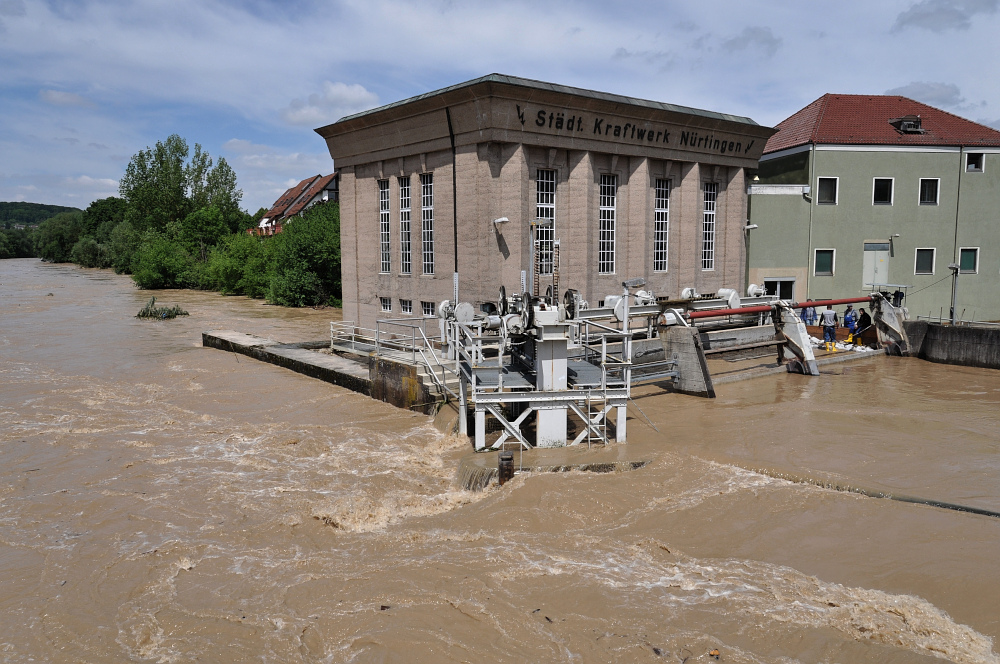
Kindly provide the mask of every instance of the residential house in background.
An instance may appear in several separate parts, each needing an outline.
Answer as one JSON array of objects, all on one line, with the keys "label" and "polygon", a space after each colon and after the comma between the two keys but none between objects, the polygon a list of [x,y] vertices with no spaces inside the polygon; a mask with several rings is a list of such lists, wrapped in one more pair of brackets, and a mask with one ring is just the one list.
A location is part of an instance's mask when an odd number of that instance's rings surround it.
[{"label": "residential house in background", "polygon": [[957,313],[967,319],[1000,320],[1000,132],[905,97],[826,94],[779,124],[777,133],[768,140],[756,175],[749,188],[749,213],[748,264],[749,281],[787,298],[797,300],[855,296],[871,291],[871,284],[900,284],[910,286],[906,303],[911,317],[948,314],[951,298],[951,263],[959,264]]},{"label": "residential house in background", "polygon": [[270,235],[280,231],[284,221],[292,217],[300,215],[311,206],[317,203],[327,201],[339,201],[339,175],[335,172],[327,176],[320,175],[312,176],[301,181],[284,192],[260,221],[257,229],[252,229],[248,232],[264,235]]}]

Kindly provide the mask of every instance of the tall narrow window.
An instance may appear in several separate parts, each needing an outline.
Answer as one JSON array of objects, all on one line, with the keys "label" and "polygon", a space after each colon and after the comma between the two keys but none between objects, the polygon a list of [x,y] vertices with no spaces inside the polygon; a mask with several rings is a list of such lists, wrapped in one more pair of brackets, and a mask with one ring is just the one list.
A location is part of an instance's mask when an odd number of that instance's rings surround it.
[{"label": "tall narrow window", "polygon": [[960,248],[959,257],[960,273],[974,274],[978,272],[978,266],[979,248],[969,248]]},{"label": "tall narrow window", "polygon": [[817,204],[822,205],[836,205],[838,201],[838,177],[818,177],[818,191]]},{"label": "tall narrow window", "polygon": [[599,222],[598,265],[600,274],[613,274],[615,270],[615,243],[616,219],[617,175],[603,174],[600,177],[599,206]]},{"label": "tall narrow window", "polygon": [[389,180],[378,180],[379,200],[380,253],[380,273],[389,273],[391,269],[390,250],[390,215],[389,184]]},{"label": "tall narrow window", "polygon": [[433,173],[420,174],[421,188],[421,231],[422,253],[423,274],[434,275],[434,212]]},{"label": "tall narrow window", "polygon": [[539,274],[546,275],[553,273],[553,247],[554,237],[556,170],[538,169],[536,175],[536,216],[539,221],[536,234],[536,245]]},{"label": "tall narrow window", "polygon": [[704,200],[703,223],[701,262],[703,270],[714,270],[716,214],[718,191],[718,183],[704,183]]},{"label": "tall narrow window", "polygon": [[654,243],[653,270],[659,272],[665,272],[668,268],[669,213],[670,179],[656,179],[655,184],[654,227]]},{"label": "tall narrow window", "polygon": [[921,178],[919,186],[919,205],[938,205],[939,178]]},{"label": "tall narrow window", "polygon": [[410,176],[398,178],[399,190],[400,230],[400,273],[406,275],[411,274],[412,268],[411,239],[411,209]]}]

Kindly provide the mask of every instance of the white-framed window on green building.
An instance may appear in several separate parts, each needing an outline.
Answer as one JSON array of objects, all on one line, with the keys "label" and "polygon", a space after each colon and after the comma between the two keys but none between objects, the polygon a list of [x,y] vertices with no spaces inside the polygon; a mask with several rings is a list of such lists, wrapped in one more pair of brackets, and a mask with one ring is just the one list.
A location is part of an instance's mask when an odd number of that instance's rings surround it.
[{"label": "white-framed window on green building", "polygon": [[556,179],[556,171],[552,169],[537,169],[536,174],[536,218],[540,221],[536,228],[536,245],[539,274],[544,275],[553,274],[554,238]]},{"label": "white-framed window on green building", "polygon": [[835,205],[838,203],[839,181],[839,177],[819,177],[817,183],[817,205]]},{"label": "white-framed window on green building", "polygon": [[894,178],[873,178],[873,205],[893,205],[893,190]]},{"label": "white-framed window on green building", "polygon": [[616,221],[617,175],[609,174],[600,174],[599,207],[598,267],[600,274],[614,274],[616,265]]},{"label": "white-framed window on green building", "polygon": [[654,272],[666,272],[668,268],[669,222],[669,204],[671,180],[658,178],[655,182],[654,217],[653,268]]},{"label": "white-framed window on green building", "polygon": [[984,172],[984,153],[966,153],[966,172]]},{"label": "white-framed window on green building", "polygon": [[830,276],[834,275],[835,269],[835,260],[836,250],[832,248],[818,248],[814,250],[814,276]]},{"label": "white-framed window on green building", "polygon": [[706,182],[704,186],[704,199],[701,267],[703,271],[714,270],[716,223],[716,217],[718,193],[718,183]]},{"label": "white-framed window on green building", "polygon": [[935,271],[936,248],[917,248],[915,251],[915,262],[914,275],[933,275]]},{"label": "white-framed window on green building", "polygon": [[940,178],[921,178],[919,185],[919,205],[938,205],[939,199]]},{"label": "white-framed window on green building", "polygon": [[380,273],[386,274],[390,272],[391,268],[390,251],[390,212],[389,189],[389,181],[386,179],[382,180],[378,180],[379,204],[380,255]]},{"label": "white-framed window on green building", "polygon": [[959,264],[960,272],[964,274],[974,274],[978,273],[979,263],[979,247],[962,247],[959,251]]}]

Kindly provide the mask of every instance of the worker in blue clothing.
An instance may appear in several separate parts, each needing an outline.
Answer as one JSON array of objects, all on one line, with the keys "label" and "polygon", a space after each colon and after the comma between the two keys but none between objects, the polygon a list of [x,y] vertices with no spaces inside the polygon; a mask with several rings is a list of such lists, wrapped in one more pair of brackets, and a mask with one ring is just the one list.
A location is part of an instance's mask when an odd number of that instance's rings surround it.
[{"label": "worker in blue clothing", "polygon": [[857,312],[853,310],[853,305],[848,305],[843,318],[843,326],[847,328],[852,335],[857,331],[856,322],[857,324]]}]

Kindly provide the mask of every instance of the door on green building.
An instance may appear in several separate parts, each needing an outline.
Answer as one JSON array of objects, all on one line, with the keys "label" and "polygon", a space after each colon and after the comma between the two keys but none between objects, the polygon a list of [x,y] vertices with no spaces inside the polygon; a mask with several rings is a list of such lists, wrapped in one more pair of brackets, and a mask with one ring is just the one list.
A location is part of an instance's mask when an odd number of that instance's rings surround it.
[{"label": "door on green building", "polygon": [[865,242],[864,247],[863,272],[863,287],[872,284],[889,284],[889,268],[890,246],[888,242]]}]

